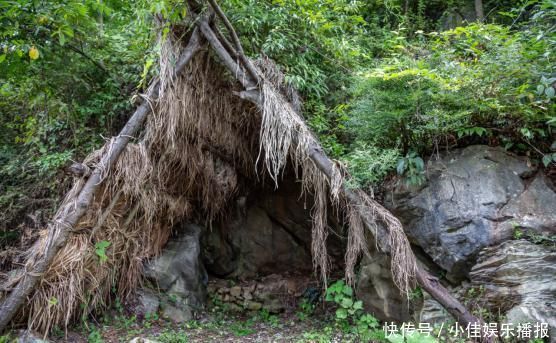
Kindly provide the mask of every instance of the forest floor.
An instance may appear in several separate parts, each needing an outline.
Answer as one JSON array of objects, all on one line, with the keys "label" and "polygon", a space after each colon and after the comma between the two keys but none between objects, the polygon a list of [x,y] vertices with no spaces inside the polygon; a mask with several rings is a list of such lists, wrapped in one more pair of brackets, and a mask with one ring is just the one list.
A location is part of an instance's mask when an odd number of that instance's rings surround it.
[{"label": "forest floor", "polygon": [[54,342],[65,342],[114,343],[118,342],[149,343],[153,342],[170,343],[201,342],[346,342],[355,340],[334,327],[334,322],[327,313],[318,313],[308,316],[301,312],[291,312],[274,315],[266,313],[256,313],[250,314],[229,312],[221,313],[203,313],[195,320],[180,325],[158,318],[138,320],[134,317],[128,317],[116,314],[107,314],[100,322],[94,323],[89,322],[73,328],[66,333],[60,330],[55,330],[49,339]]}]

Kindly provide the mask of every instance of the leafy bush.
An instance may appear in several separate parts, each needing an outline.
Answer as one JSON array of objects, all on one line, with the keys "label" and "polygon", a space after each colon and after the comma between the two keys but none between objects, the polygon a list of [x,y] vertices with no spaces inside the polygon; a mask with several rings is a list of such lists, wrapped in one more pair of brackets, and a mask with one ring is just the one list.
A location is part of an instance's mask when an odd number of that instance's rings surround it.
[{"label": "leafy bush", "polygon": [[[404,155],[413,150],[417,155],[404,158],[407,162],[419,155],[435,150],[474,143],[498,144],[521,153],[529,153],[547,166],[554,160],[549,148],[556,136],[556,122],[554,90],[555,72],[549,58],[554,41],[537,33],[535,44],[531,42],[533,32],[511,31],[507,27],[491,24],[472,24],[440,33],[421,34],[420,39],[409,41],[403,35],[388,58],[383,59],[378,66],[360,71],[352,92],[354,100],[348,111],[348,119],[345,125],[354,142],[354,149],[344,157],[348,161],[356,159],[357,163],[351,163],[352,171],[370,184],[383,177],[391,163],[385,163],[384,167],[369,173],[362,173],[360,166],[365,165],[365,156],[358,151],[360,146],[365,146],[370,153],[366,161],[376,160],[377,152],[399,149]],[[400,172],[411,171],[410,165],[402,159]],[[420,182],[418,174],[408,177],[415,182]]]},{"label": "leafy bush", "polygon": [[338,280],[329,287],[326,291],[325,301],[334,302],[338,307],[335,313],[335,321],[337,326],[345,332],[356,334],[362,341],[379,340],[384,339],[384,333],[379,324],[378,320],[371,315],[363,311],[363,304],[361,300],[354,300],[353,289],[342,280]]},{"label": "leafy bush", "polygon": [[400,153],[398,149],[390,149],[386,148],[382,149],[368,144],[363,143],[358,145],[350,152],[342,157],[342,159],[350,170],[352,177],[350,186],[364,188],[369,187],[379,182],[395,167],[397,162],[400,157]]}]

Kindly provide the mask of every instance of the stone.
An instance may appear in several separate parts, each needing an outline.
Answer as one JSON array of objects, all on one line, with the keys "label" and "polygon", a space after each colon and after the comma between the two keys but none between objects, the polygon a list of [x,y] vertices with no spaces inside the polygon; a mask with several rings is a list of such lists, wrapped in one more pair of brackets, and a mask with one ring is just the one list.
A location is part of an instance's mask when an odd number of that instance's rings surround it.
[{"label": "stone", "polygon": [[145,276],[155,283],[156,287],[161,291],[169,294],[173,294],[185,300],[186,303],[194,308],[202,308],[206,299],[206,286],[208,281],[208,277],[201,259],[200,235],[202,230],[199,226],[192,224],[186,224],[179,228],[177,236],[170,239],[160,255],[147,264],[144,272]]},{"label": "stone", "polygon": [[453,317],[444,309],[444,307],[431,297],[427,292],[423,292],[423,305],[420,311],[419,318],[419,322],[421,323],[440,324],[445,323],[443,324],[449,323],[453,321]]},{"label": "stone", "polygon": [[518,228],[526,233],[537,235],[556,235],[556,192],[552,191],[545,176],[539,173],[519,196],[511,199],[500,211],[500,216],[507,219],[499,225],[501,230],[508,231],[512,233]]},{"label": "stone", "polygon": [[137,298],[139,303],[137,308],[137,312],[142,315],[157,313],[160,305],[160,301],[158,297],[152,290],[148,289],[142,289],[137,292]]},{"label": "stone", "polygon": [[246,300],[252,300],[253,298],[253,297],[250,291],[246,289],[244,289],[243,294],[243,298]]},{"label": "stone", "polygon": [[175,323],[182,324],[191,321],[193,318],[193,314],[191,310],[188,306],[177,306],[170,304],[163,304],[162,309],[162,317]]},{"label": "stone", "polygon": [[240,296],[242,291],[240,286],[235,286],[230,289],[230,295],[237,298],[238,297]]},{"label": "stone", "polygon": [[508,322],[518,323],[522,322],[541,323],[547,323],[551,329],[552,337],[556,337],[556,253],[555,249],[529,242],[525,240],[518,240],[514,241],[507,241],[497,246],[490,247],[483,250],[480,255],[477,263],[473,268],[470,274],[472,284],[484,287],[483,297],[491,310],[505,312]]},{"label": "stone", "polygon": [[356,296],[363,301],[365,310],[372,314],[377,318],[383,321],[412,321],[414,314],[414,305],[407,300],[407,298],[400,294],[399,290],[394,284],[391,276],[390,265],[390,259],[386,256],[375,251],[371,251],[369,256],[364,256],[360,264],[360,268],[356,285]]},{"label": "stone", "polygon": [[249,310],[253,311],[257,311],[261,309],[263,306],[264,305],[259,302],[251,301],[247,301],[244,303],[244,307]]},{"label": "stone", "polygon": [[15,342],[20,343],[48,343],[51,341],[42,338],[42,336],[37,333],[29,331],[30,330],[23,330],[25,331],[21,331],[15,340]]},{"label": "stone", "polygon": [[234,303],[230,303],[229,305],[229,309],[234,312],[242,312],[243,310],[244,309],[240,306]]},{"label": "stone", "polygon": [[159,341],[157,341],[141,337],[136,337],[129,341],[129,343],[159,343]]},{"label": "stone", "polygon": [[[438,324],[440,327],[443,323],[445,328],[449,324],[455,323],[455,319],[447,312],[445,308],[441,305],[426,292],[423,292],[423,304],[419,312],[419,322],[424,323]],[[456,287],[452,287],[448,285],[444,285],[454,297],[464,304],[465,302],[465,294],[472,286],[466,281]]]},{"label": "stone", "polygon": [[427,164],[426,173],[428,181],[420,187],[407,187],[401,182],[386,192],[385,204],[401,221],[411,242],[420,247],[439,266],[447,272],[446,277],[454,283],[466,279],[479,253],[483,248],[512,238],[515,223],[537,230],[554,229],[556,201],[556,196],[551,188],[545,186],[542,176],[534,177],[536,170],[530,166],[525,158],[513,156],[502,149],[479,145],[453,151],[444,155],[438,160],[431,159]]},{"label": "stone", "polygon": [[269,312],[269,313],[276,314],[284,311],[285,309],[285,305],[280,299],[276,298],[271,298],[269,297],[264,301],[263,308]]}]

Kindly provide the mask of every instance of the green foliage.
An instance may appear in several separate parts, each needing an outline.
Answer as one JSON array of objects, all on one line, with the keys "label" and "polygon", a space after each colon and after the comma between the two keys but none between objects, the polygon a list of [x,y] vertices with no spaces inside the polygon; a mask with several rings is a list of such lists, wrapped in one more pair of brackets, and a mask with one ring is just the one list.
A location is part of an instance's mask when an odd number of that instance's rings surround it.
[{"label": "green foliage", "polygon": [[333,333],[333,328],[329,326],[325,326],[324,329],[316,331],[304,332],[302,335],[302,339],[301,339],[296,342],[301,343],[328,343],[334,340],[332,339]]},{"label": "green foliage", "polygon": [[16,228],[24,221],[25,215],[40,210],[41,214],[34,219],[33,227],[41,227],[50,216],[55,206],[68,188],[68,183],[61,183],[60,170],[72,160],[80,160],[94,148],[98,148],[105,137],[115,133],[120,127],[131,106],[128,100],[139,81],[140,71],[144,62],[154,51],[155,47],[151,47],[152,32],[150,15],[143,2],[85,0],[51,1],[18,0],[0,2],[0,102],[0,214],[0,244],[8,244],[17,238]]},{"label": "green foliage", "polygon": [[276,315],[271,314],[268,310],[263,308],[259,311],[258,316],[263,322],[268,323],[271,327],[276,327],[280,326],[278,316]]},{"label": "green foliage", "polygon": [[298,306],[298,310],[296,311],[296,315],[299,319],[303,321],[305,320],[313,314],[315,310],[315,304],[311,303],[308,299],[304,298],[303,298],[299,304]]},{"label": "green foliage", "polygon": [[[354,139],[354,148],[363,144],[379,151],[386,149],[400,149],[406,156],[398,162],[398,174],[408,174],[406,180],[413,184],[423,182],[422,161],[416,154],[428,153],[435,149],[475,143],[497,143],[515,151],[534,155],[547,166],[554,161],[554,155],[548,152],[555,135],[554,70],[549,58],[554,46],[553,38],[542,35],[536,28],[525,31],[512,31],[500,25],[471,24],[441,33],[433,32],[411,42],[404,36],[400,36],[399,43],[377,66],[359,72],[352,93],[355,100],[350,107],[346,127]],[[374,181],[372,173],[365,178]],[[376,174],[378,178],[385,173],[381,171]]]},{"label": "green foliage", "polygon": [[395,343],[436,343],[437,341],[433,336],[427,335],[415,331],[408,334],[403,335],[399,334],[394,334],[386,338],[388,342]]},{"label": "green foliage", "polygon": [[425,166],[423,159],[416,154],[414,151],[408,153],[405,157],[399,159],[397,165],[396,170],[399,175],[404,177],[406,184],[411,185],[421,185],[426,179],[424,174]]},{"label": "green foliage", "polygon": [[329,287],[326,291],[325,300],[329,302],[334,302],[338,307],[335,313],[335,321],[337,326],[345,332],[350,332],[356,334],[364,341],[383,339],[384,333],[380,327],[378,320],[371,315],[363,311],[363,304],[361,300],[355,300],[352,288],[342,280],[338,280]]},{"label": "green foliage", "polygon": [[232,323],[229,327],[230,330],[235,336],[240,337],[247,336],[252,334],[256,332],[253,328],[254,321],[252,318],[247,320],[241,321],[236,321]]},{"label": "green foliage", "polygon": [[100,263],[102,263],[106,262],[108,258],[106,254],[106,250],[110,245],[111,243],[107,241],[103,240],[96,243],[95,244],[95,252],[96,254],[99,258]]},{"label": "green foliage", "polygon": [[104,341],[101,333],[96,327],[92,327],[92,328],[87,338],[88,343],[103,343]]},{"label": "green foliage", "polygon": [[353,177],[350,181],[352,187],[360,187],[365,188],[380,183],[395,166],[399,158],[399,150],[386,148],[382,149],[366,143],[359,143],[352,150],[341,158],[350,171]]},{"label": "green foliage", "polygon": [[423,291],[421,287],[419,286],[418,286],[409,294],[409,298],[412,300],[419,299],[423,299]]},{"label": "green foliage", "polygon": [[179,330],[178,331],[170,330],[164,330],[163,332],[159,334],[156,338],[156,340],[162,343],[185,343],[189,342],[189,340],[183,331]]}]

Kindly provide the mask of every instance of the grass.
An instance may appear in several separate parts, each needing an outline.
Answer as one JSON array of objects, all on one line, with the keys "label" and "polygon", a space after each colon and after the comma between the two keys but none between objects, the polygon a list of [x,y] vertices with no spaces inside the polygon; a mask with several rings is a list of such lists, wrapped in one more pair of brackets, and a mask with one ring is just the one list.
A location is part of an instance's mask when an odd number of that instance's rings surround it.
[{"label": "grass", "polygon": [[[81,336],[83,340],[92,343],[99,343],[111,341],[127,342],[138,337],[145,338],[164,343],[177,343],[232,340],[237,341],[256,334],[260,338],[270,341],[305,342],[328,342],[334,335],[338,333],[330,319],[323,314],[308,314],[304,321],[300,321],[294,312],[277,315],[263,310],[252,314],[228,312],[204,313],[200,319],[178,324],[163,320],[153,314],[142,320],[138,319],[134,316],[127,316],[121,313],[116,316],[108,314],[103,319],[83,322],[80,326],[69,330],[75,334]],[[53,335],[49,338],[55,342],[62,342],[65,337],[57,337]],[[0,343],[10,342],[9,338],[0,337]],[[116,318],[113,322],[105,318]]]}]

